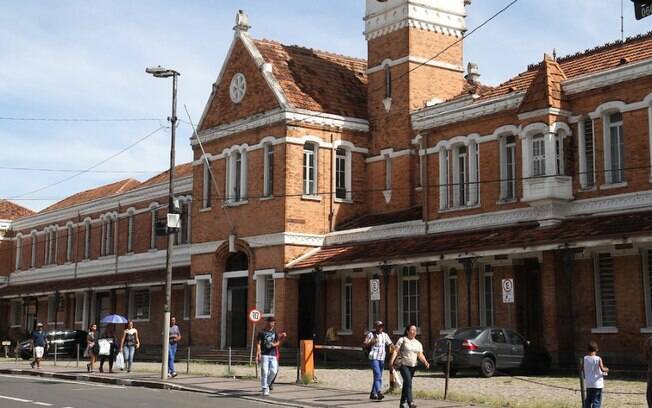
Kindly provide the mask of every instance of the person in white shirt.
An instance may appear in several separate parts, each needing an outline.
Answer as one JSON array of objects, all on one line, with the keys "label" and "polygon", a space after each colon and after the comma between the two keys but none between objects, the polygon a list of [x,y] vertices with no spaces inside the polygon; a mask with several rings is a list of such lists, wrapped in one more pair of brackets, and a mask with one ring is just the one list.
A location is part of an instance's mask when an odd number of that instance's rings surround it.
[{"label": "person in white shirt", "polygon": [[583,360],[583,371],[587,394],[585,399],[584,408],[600,408],[602,403],[602,391],[604,387],[604,376],[608,374],[609,369],[605,367],[601,358],[596,354],[599,350],[597,343],[594,340],[588,343],[588,355],[585,356]]},{"label": "person in white shirt", "polygon": [[364,346],[368,356],[373,373],[373,383],[370,395],[370,400],[381,400],[385,397],[382,393],[382,378],[384,366],[384,362],[386,358],[386,350],[388,346],[392,345],[392,341],[388,335],[384,332],[384,325],[382,321],[375,321],[375,330],[368,333],[364,341]]},{"label": "person in white shirt", "polygon": [[405,330],[404,336],[398,340],[390,360],[390,366],[397,366],[403,379],[403,384],[400,403],[400,408],[417,408],[413,401],[412,388],[412,381],[419,361],[421,361],[428,370],[430,366],[423,352],[423,347],[420,341],[416,339],[417,331],[417,327],[413,324],[409,324]]}]

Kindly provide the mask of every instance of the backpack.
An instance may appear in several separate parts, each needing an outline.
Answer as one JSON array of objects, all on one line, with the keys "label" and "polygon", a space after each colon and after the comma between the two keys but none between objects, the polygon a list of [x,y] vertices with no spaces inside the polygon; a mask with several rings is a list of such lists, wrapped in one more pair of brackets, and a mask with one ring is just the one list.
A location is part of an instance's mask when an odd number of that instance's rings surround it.
[{"label": "backpack", "polygon": [[[368,359],[373,347],[372,343],[368,345],[364,342],[366,342],[367,337],[366,335],[363,341],[363,352],[366,358]],[[373,333],[375,339],[376,338],[378,337],[376,333]]]}]

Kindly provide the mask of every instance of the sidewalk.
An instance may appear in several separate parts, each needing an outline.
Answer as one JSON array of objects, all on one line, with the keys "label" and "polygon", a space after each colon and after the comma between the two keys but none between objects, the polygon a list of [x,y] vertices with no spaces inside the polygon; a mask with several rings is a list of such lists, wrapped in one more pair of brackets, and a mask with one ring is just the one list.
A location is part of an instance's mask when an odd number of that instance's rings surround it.
[{"label": "sidewalk", "polygon": [[[272,395],[268,397],[261,396],[259,382],[253,379],[239,379],[186,375],[181,374],[173,380],[161,381],[156,374],[148,373],[127,373],[118,371],[113,374],[86,373],[82,368],[70,367],[53,367],[50,361],[44,363],[40,370],[32,370],[28,363],[19,361],[17,365],[13,360],[0,360],[0,374],[31,375],[81,381],[99,382],[127,386],[132,386],[216,394],[224,396],[240,397],[244,399],[272,404],[277,406],[300,407],[355,407],[363,404],[379,408],[398,407],[400,398],[389,394],[382,402],[368,400],[368,394],[359,392],[347,391],[286,383],[276,383]],[[419,408],[468,408],[468,406],[450,402],[431,400],[417,400]],[[61,364],[71,364],[66,361]]]}]

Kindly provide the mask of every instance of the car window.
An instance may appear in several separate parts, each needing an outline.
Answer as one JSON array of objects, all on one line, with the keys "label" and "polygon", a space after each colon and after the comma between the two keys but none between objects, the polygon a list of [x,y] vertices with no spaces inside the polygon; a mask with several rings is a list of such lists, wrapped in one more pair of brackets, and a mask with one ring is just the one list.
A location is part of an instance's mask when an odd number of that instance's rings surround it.
[{"label": "car window", "polygon": [[472,328],[470,329],[460,329],[455,332],[453,336],[454,338],[459,339],[473,339],[475,338],[482,333],[484,329],[476,328]]},{"label": "car window", "polygon": [[491,331],[491,338],[493,343],[507,343],[504,332],[500,330],[495,329]]},{"label": "car window", "polygon": [[519,334],[512,330],[508,330],[507,332],[509,336],[510,342],[513,345],[519,346],[523,346],[525,345],[525,341]]}]

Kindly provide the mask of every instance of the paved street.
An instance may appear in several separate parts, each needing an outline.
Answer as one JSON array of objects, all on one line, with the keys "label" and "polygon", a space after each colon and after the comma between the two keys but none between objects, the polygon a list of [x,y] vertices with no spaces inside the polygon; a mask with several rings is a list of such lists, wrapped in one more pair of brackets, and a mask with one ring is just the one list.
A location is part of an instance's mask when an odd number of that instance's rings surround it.
[{"label": "paved street", "polygon": [[0,406],[4,408],[25,408],[41,406],[59,408],[88,408],[161,407],[181,407],[190,406],[194,408],[214,407],[219,406],[224,407],[245,408],[266,406],[270,405],[240,399],[223,397],[215,395],[175,391],[157,390],[138,387],[128,387],[34,377],[0,375]]}]

